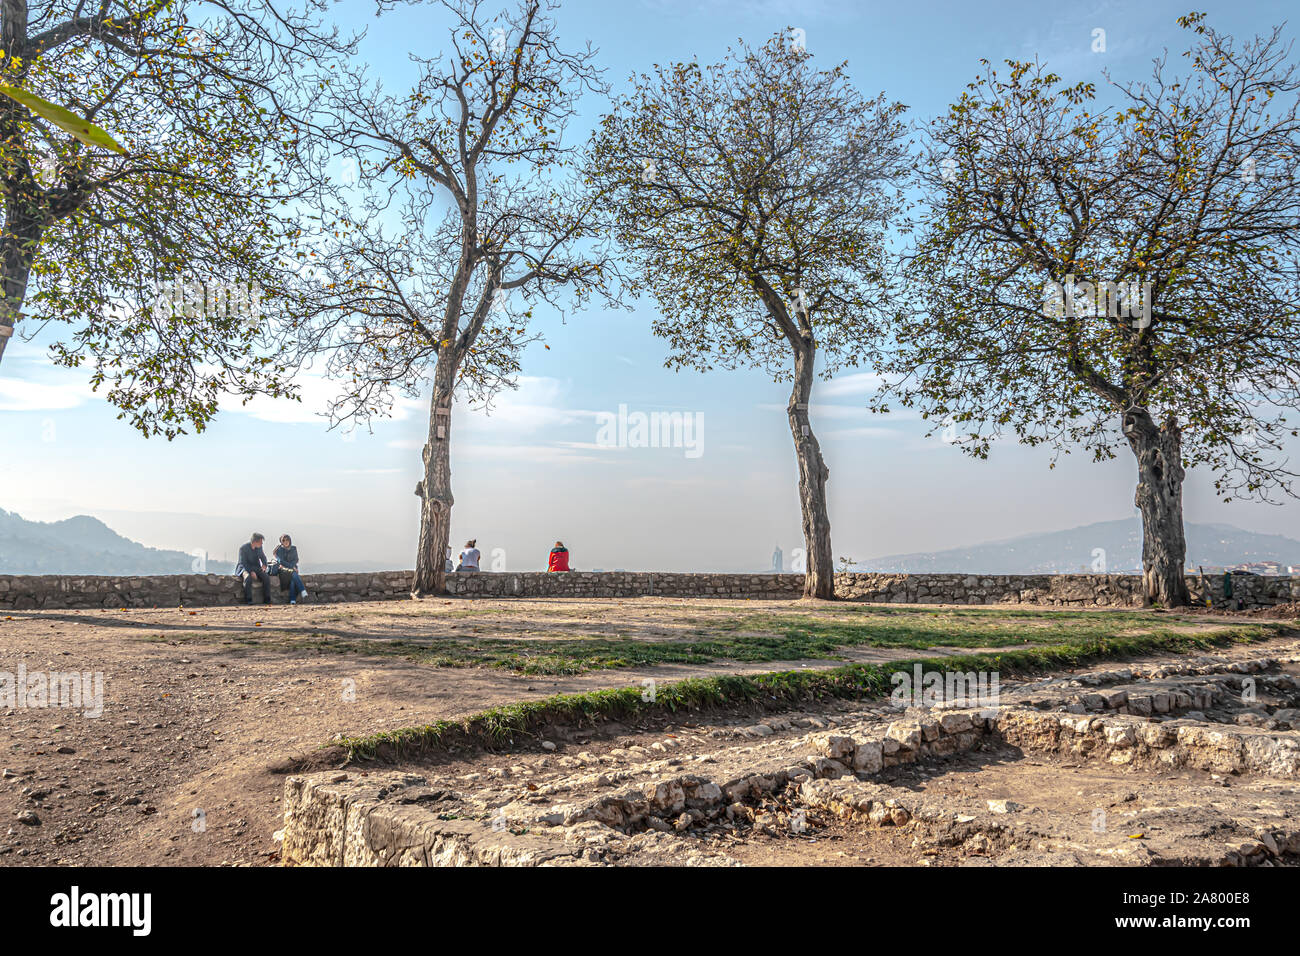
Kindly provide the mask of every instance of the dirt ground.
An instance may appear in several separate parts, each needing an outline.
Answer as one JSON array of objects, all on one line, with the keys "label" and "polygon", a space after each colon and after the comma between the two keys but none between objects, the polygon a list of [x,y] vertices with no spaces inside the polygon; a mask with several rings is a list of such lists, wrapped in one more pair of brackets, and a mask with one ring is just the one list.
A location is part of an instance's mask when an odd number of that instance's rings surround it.
[{"label": "dirt ground", "polygon": [[[543,640],[578,621],[595,621],[641,639],[672,639],[679,627],[707,631],[710,619],[753,609],[760,602],[648,599],[620,601],[435,601],[289,607],[13,612],[0,618],[0,672],[103,672],[103,715],[91,718],[74,709],[17,707],[2,712],[5,732],[0,772],[0,865],[265,865],[277,863],[283,777],[267,769],[292,755],[310,752],[338,734],[358,735],[467,714],[510,701],[607,687],[640,686],[643,676],[666,682],[692,675],[833,666],[851,660],[887,660],[918,656],[912,648],[856,647],[832,661],[734,662],[598,670],[571,676],[524,675],[501,668],[429,666],[396,654],[338,654],[327,649],[331,640],[393,641],[435,633],[508,635]],[[824,840],[823,853],[800,862],[864,862],[861,852],[844,859]],[[792,602],[761,602],[762,611],[809,607]],[[792,848],[783,842],[768,862]],[[890,862],[888,848],[880,849],[879,862]],[[258,640],[273,632],[284,639]]]}]

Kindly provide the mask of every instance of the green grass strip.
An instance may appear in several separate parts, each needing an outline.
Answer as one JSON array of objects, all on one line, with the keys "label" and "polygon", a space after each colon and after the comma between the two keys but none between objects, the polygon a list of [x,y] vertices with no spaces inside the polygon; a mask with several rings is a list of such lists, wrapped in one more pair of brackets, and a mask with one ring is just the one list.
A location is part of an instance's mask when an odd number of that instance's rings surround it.
[{"label": "green grass strip", "polygon": [[1069,644],[938,658],[921,658],[869,664],[851,664],[831,669],[773,672],[749,675],[722,675],[682,680],[658,687],[654,701],[643,701],[640,686],[554,696],[495,707],[461,719],[441,720],[427,725],[347,738],[329,744],[346,748],[349,759],[413,756],[455,746],[494,749],[512,744],[516,737],[531,737],[546,728],[592,724],[601,721],[719,709],[777,710],[805,701],[873,698],[889,694],[892,674],[921,665],[923,672],[997,672],[1001,678],[1130,657],[1157,651],[1195,651],[1230,644],[1250,644],[1282,633],[1288,625],[1267,623],[1203,634],[1171,634],[1100,637]]}]

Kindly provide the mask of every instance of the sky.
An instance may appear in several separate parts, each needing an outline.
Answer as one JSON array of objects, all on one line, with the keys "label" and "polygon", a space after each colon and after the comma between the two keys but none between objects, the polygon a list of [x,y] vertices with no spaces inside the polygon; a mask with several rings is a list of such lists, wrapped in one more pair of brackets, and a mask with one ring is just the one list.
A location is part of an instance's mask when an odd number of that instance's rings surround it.
[{"label": "sky", "polygon": [[[556,539],[565,541],[577,569],[765,570],[777,545],[789,554],[802,546],[795,460],[784,411],[790,387],[758,372],[676,372],[665,369],[666,345],[651,334],[656,304],[645,299],[631,311],[537,312],[536,328],[545,340],[526,351],[517,390],[501,393],[489,409],[454,406],[452,545],[476,537],[486,569],[539,570]],[[263,401],[226,407],[206,432],[173,440],[141,437],[89,388],[85,371],[54,369],[46,356],[49,340],[14,337],[0,367],[0,414],[6,436],[0,466],[0,507],[43,522],[88,513],[144,544],[206,554],[218,571],[252,531],[293,534],[307,572],[315,566],[413,567],[427,399],[398,402],[391,417],[350,435],[331,430],[321,414],[335,386],[318,378],[305,379],[302,403]],[[1174,19],[1192,9],[1184,3],[937,3],[622,0],[564,3],[556,16],[562,38],[573,48],[590,40],[616,89],[656,62],[720,59],[738,38],[758,44],[786,26],[800,30],[818,65],[847,60],[853,81],[868,95],[883,90],[921,120],[942,111],[977,73],[980,59],[1038,58],[1070,81],[1140,78],[1163,49],[1181,50],[1184,36]],[[851,369],[815,386],[810,416],[826,457],[834,554],[860,561],[885,554],[937,550],[1132,516],[1135,468],[1130,454],[1099,465],[1080,452],[1053,460],[1052,451],[999,442],[988,460],[970,460],[913,414],[868,415],[864,404],[876,381],[870,369]],[[406,54],[429,54],[446,33],[435,8],[404,8],[376,20],[371,3],[344,0],[335,9],[344,25],[369,29],[362,53],[386,84],[398,88],[413,75]],[[1293,503],[1217,502],[1209,473],[1190,472],[1185,488],[1185,519],[1300,537],[1300,509]],[[627,416],[679,413],[694,426],[687,447],[605,447],[600,431],[616,427],[622,409]],[[1287,20],[1287,3],[1201,3],[1215,28],[1244,38]],[[603,104],[587,101],[575,133],[596,120]],[[1105,52],[1094,51],[1097,29],[1105,31]]]}]

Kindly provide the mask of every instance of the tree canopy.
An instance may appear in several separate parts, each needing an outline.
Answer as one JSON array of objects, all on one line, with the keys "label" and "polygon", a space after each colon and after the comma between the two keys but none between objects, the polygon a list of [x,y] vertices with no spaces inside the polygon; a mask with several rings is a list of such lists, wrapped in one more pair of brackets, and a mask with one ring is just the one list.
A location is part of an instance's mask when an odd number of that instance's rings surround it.
[{"label": "tree canopy", "polygon": [[326,4],[312,0],[295,9],[267,0],[200,2],[54,0],[31,10],[25,0],[8,0],[0,10],[0,81],[54,103],[106,129],[125,149],[125,154],[88,145],[12,98],[0,98],[0,195],[4,217],[0,248],[4,301],[0,323],[29,337],[49,328],[54,362],[88,369],[91,383],[142,433],[173,436],[206,426],[224,398],[291,392],[258,317],[229,303],[280,305],[287,294],[284,266],[296,228],[295,204],[311,200],[322,179],[296,118],[311,95],[296,78],[347,48],[347,42],[317,21]]},{"label": "tree canopy", "polygon": [[888,264],[884,248],[884,229],[899,200],[893,188],[905,163],[901,104],[862,96],[849,81],[844,62],[817,71],[808,52],[787,31],[757,49],[743,47],[719,64],[677,63],[640,76],[601,123],[591,161],[591,176],[611,192],[615,234],[637,273],[638,289],[652,293],[661,310],[653,329],[671,345],[670,366],[698,369],[756,367],[783,381],[791,378],[790,346],[813,334],[827,371],[870,358],[876,338],[863,334],[863,321],[886,318]]},{"label": "tree canopy", "polygon": [[1300,228],[1298,84],[1276,34],[1239,45],[1190,18],[1203,41],[1188,53],[1190,76],[1174,77],[1161,57],[1149,82],[1111,87],[1117,103],[1103,107],[1092,84],[1067,85],[1039,64],[1009,62],[1005,77],[989,65],[946,114],[933,122],[919,178],[926,195],[908,268],[909,310],[898,338],[904,352],[896,370],[912,373],[903,393],[934,417],[955,422],[965,452],[985,457],[994,438],[1007,431],[1028,444],[1082,445],[1102,459],[1127,443],[1121,417],[1142,408],[1153,421],[1178,420],[1186,462],[1211,466],[1224,495],[1289,487],[1290,473],[1267,453],[1290,428],[1284,413],[1300,400],[1300,318],[1295,299]]},{"label": "tree canopy", "polygon": [[1285,415],[1300,405],[1300,328],[1295,297],[1300,240],[1298,75],[1278,32],[1242,43],[1219,34],[1193,14],[1180,22],[1197,35],[1186,75],[1175,75],[1162,55],[1145,83],[1111,84],[1112,104],[1100,104],[1092,83],[1067,85],[1039,64],[1009,61],[1005,77],[989,64],[947,112],[929,125],[916,244],[905,269],[913,306],[900,319],[894,394],[953,427],[965,452],[982,458],[1001,434],[1063,450],[1080,443],[1100,460],[1126,444],[1138,460],[1137,506],[1142,512],[1148,594],[1167,604],[1187,603],[1181,491],[1186,468],[1200,464],[1212,469],[1222,496],[1289,491],[1293,476],[1280,456],[1282,436],[1297,433]]}]

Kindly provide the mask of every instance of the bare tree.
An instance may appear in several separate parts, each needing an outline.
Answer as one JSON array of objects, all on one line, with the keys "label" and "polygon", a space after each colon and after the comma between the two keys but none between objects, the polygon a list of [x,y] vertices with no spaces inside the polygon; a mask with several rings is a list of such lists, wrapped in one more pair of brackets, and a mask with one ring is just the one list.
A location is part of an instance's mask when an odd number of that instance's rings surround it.
[{"label": "bare tree", "polygon": [[809,407],[815,375],[867,360],[873,355],[875,335],[863,328],[884,319],[889,301],[883,231],[897,205],[892,184],[902,177],[902,104],[863,98],[848,81],[845,63],[820,72],[790,31],[776,36],[759,49],[743,47],[721,64],[679,63],[642,76],[598,131],[590,174],[612,194],[617,237],[639,269],[639,287],[653,293],[662,310],[654,330],[671,344],[670,368],[757,367],[793,384],[787,414],[799,468],[799,494],[807,558],[805,597],[832,599],[834,571],[826,497],[827,468],[810,422]]},{"label": "bare tree", "polygon": [[[394,98],[356,70],[330,82],[321,100],[325,133],[342,155],[355,158],[367,194],[356,210],[340,204],[323,213],[321,228],[328,240],[311,261],[308,303],[295,334],[302,359],[325,358],[327,372],[345,384],[332,410],[335,421],[367,419],[388,410],[397,394],[416,396],[432,381],[423,477],[416,490],[422,502],[413,596],[445,591],[445,561],[453,502],[450,462],[451,406],[458,388],[471,399],[487,399],[500,387],[512,385],[534,305],[581,305],[616,274],[600,243],[597,199],[570,173],[575,154],[562,139],[581,93],[603,90],[592,51],[565,52],[543,0],[526,0],[513,11],[488,18],[477,3],[443,2],[452,19],[448,53],[414,60],[422,67],[419,81],[409,93]],[[398,223],[385,231],[384,214],[393,212]]]},{"label": "bare tree", "polygon": [[1065,449],[1080,442],[1102,460],[1126,444],[1135,456],[1147,595],[1167,607],[1187,604],[1182,489],[1186,468],[1201,463],[1216,472],[1216,489],[1225,497],[1290,490],[1292,475],[1279,458],[1282,436],[1297,434],[1284,415],[1300,401],[1300,332],[1296,303],[1300,230],[1300,98],[1300,80],[1277,31],[1241,44],[1212,31],[1194,14],[1179,21],[1197,34],[1187,76],[1171,77],[1163,56],[1147,82],[1113,87],[1118,104],[1098,106],[1091,83],[1068,86],[1036,64],[1010,62],[1005,80],[990,67],[930,129],[931,143],[920,173],[927,195],[908,272],[916,308],[901,326],[896,365],[902,399],[961,430],[964,451],[985,458],[994,439],[1007,429],[1023,442]]}]

